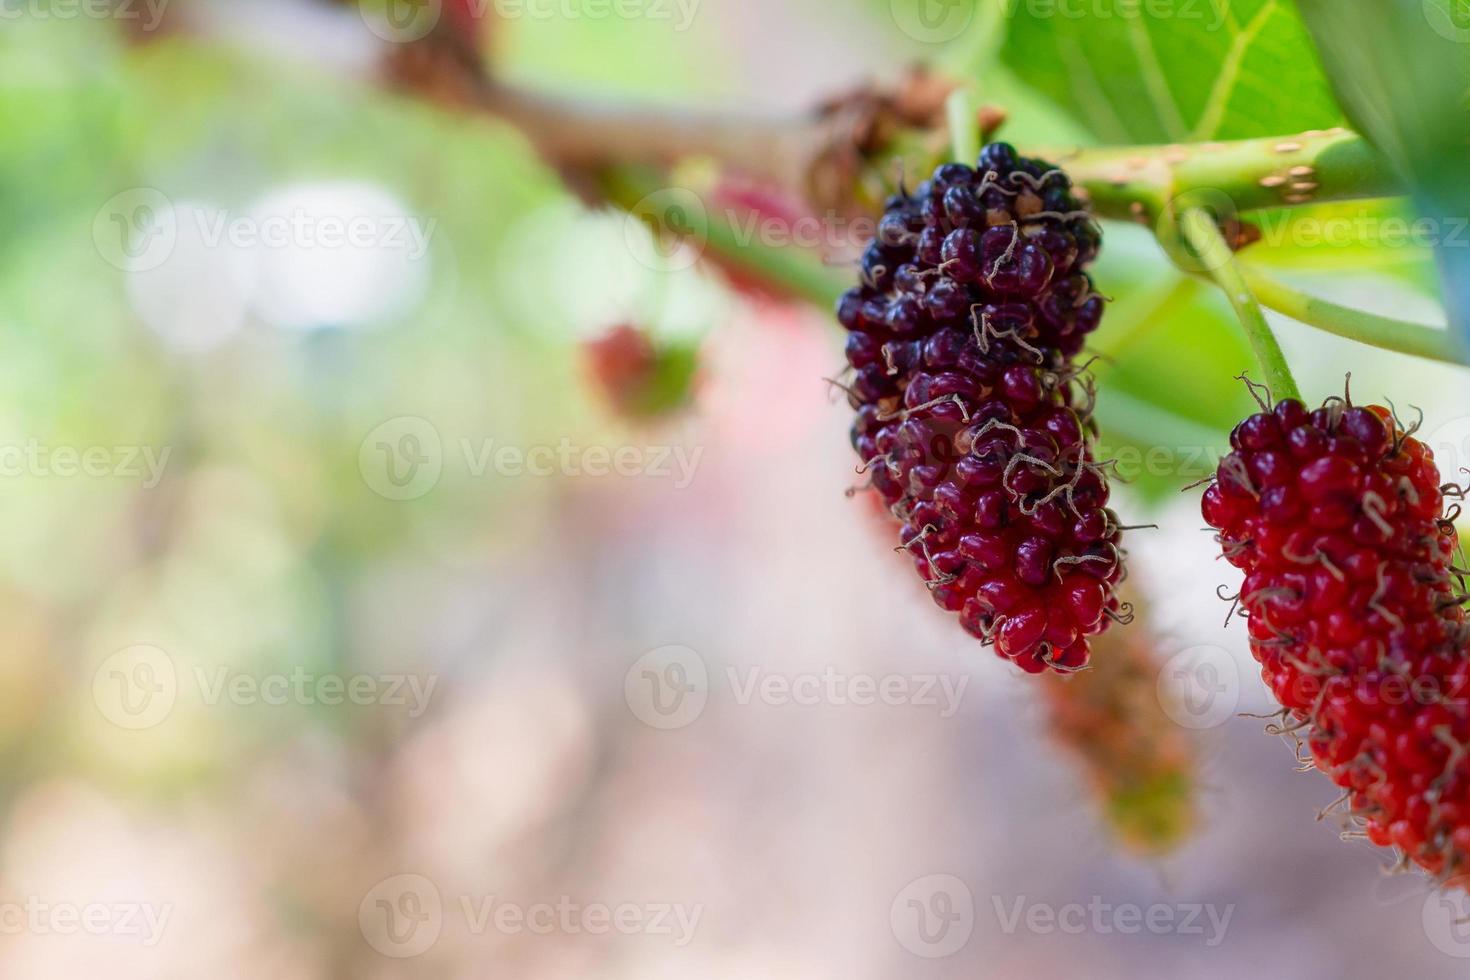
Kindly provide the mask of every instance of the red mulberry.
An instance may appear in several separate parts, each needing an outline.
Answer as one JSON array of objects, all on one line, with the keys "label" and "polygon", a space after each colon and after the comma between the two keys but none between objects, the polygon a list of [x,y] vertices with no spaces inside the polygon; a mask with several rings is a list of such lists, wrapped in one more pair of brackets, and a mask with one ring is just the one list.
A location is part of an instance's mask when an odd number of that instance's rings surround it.
[{"label": "red mulberry", "polygon": [[1388,410],[1335,399],[1313,412],[1291,399],[1241,422],[1203,500],[1204,517],[1216,530],[1226,558],[1246,573],[1239,601],[1249,620],[1250,643],[1265,680],[1283,707],[1281,731],[1300,733],[1316,765],[1345,790],[1341,802],[1373,843],[1398,847],[1404,856],[1445,881],[1470,871],[1470,720],[1465,694],[1470,670],[1463,586],[1453,562],[1459,546],[1454,526],[1442,513],[1446,495],[1461,492],[1442,483],[1430,450],[1401,428]]},{"label": "red mulberry", "polygon": [[902,524],[901,539],[939,606],[959,614],[963,627],[1027,671],[1080,669],[1088,661],[1088,637],[1102,631],[1120,607],[1113,591],[1122,574],[1118,519],[1106,506],[1110,489],[1092,454],[1091,400],[1073,360],[1102,317],[1103,302],[1084,269],[1097,253],[1100,237],[1062,170],[1017,155],[1011,146],[998,142],[983,149],[976,168],[946,163],[914,190],[891,197],[862,260],[862,282],[839,300],[837,318],[848,331],[847,360],[855,373],[848,394],[857,413],[851,440],[874,487]]}]

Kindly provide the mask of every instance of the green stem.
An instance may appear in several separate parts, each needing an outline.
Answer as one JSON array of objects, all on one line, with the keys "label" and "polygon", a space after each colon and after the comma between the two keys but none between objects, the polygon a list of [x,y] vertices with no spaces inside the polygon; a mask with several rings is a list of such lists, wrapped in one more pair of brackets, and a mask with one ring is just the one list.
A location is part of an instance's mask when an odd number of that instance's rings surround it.
[{"label": "green stem", "polygon": [[1153,222],[1168,213],[1199,204],[1211,206],[1218,214],[1335,201],[1377,198],[1402,194],[1404,189],[1378,153],[1359,136],[1341,128],[1272,138],[1190,144],[1043,150],[1038,154],[1066,169],[1077,185],[1087,190],[1094,212],[1102,217]]},{"label": "green stem", "polygon": [[764,283],[792,296],[809,301],[830,311],[844,291],[854,284],[855,276],[851,269],[845,271],[825,265],[815,251],[795,245],[777,246],[746,238],[739,230],[721,216],[712,213],[707,233],[706,246],[728,263],[739,267]]},{"label": "green stem", "polygon": [[[830,309],[855,279],[852,271],[827,266],[816,250],[793,244],[777,245],[762,241],[747,228],[739,228],[727,212],[717,208],[704,207],[703,222],[696,222],[704,241],[696,243],[727,266],[736,268],[779,292]],[[607,200],[626,210],[633,210],[647,197],[669,189],[658,169],[634,167],[610,168],[603,173],[600,188]]]},{"label": "green stem", "polygon": [[1300,399],[1300,394],[1282,351],[1256,298],[1235,264],[1233,254],[1211,215],[1201,208],[1190,208],[1180,218],[1181,230],[1210,275],[1227,295],[1239,318],[1271,392],[1276,399]]},{"label": "green stem", "polygon": [[979,156],[980,144],[977,109],[972,91],[965,85],[961,85],[948,95],[946,103],[946,114],[953,160],[974,166]]},{"label": "green stem", "polygon": [[1301,292],[1253,267],[1242,266],[1239,271],[1251,290],[1262,304],[1293,319],[1332,334],[1379,348],[1458,365],[1467,364],[1466,358],[1446,330],[1380,316],[1340,305]]}]

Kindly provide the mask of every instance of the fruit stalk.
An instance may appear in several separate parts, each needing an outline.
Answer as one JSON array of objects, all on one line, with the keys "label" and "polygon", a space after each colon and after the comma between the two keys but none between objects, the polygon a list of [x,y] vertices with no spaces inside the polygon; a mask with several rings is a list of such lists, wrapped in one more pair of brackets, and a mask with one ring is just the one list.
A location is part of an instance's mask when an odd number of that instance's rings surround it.
[{"label": "fruit stalk", "polygon": [[1206,269],[1228,297],[1239,318],[1271,392],[1278,399],[1299,399],[1300,395],[1284,355],[1258,302],[1236,267],[1229,247],[1211,215],[1202,209],[1195,208],[1185,212],[1180,220],[1182,230]]},{"label": "fruit stalk", "polygon": [[1242,265],[1239,272],[1262,305],[1300,322],[1332,334],[1379,348],[1452,364],[1466,364],[1465,358],[1447,330],[1381,316],[1337,304],[1299,291],[1258,269]]}]

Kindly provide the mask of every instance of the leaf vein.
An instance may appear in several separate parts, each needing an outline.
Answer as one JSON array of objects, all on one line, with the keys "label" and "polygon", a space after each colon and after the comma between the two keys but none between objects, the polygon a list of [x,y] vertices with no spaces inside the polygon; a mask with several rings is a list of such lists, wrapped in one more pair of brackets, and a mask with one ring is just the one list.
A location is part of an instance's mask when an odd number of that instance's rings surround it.
[{"label": "leaf vein", "polygon": [[[1265,24],[1278,9],[1278,0],[1268,0],[1245,27],[1236,34],[1202,112],[1192,134],[1192,139],[1201,140],[1215,137],[1223,120],[1226,108],[1239,80],[1242,65],[1251,45],[1259,35]],[[1232,13],[1231,19],[1232,25],[1236,23]]]},{"label": "leaf vein", "polygon": [[1164,130],[1171,139],[1181,139],[1187,128],[1164,73],[1151,39],[1139,17],[1128,20],[1130,41],[1140,65],[1143,82]]}]

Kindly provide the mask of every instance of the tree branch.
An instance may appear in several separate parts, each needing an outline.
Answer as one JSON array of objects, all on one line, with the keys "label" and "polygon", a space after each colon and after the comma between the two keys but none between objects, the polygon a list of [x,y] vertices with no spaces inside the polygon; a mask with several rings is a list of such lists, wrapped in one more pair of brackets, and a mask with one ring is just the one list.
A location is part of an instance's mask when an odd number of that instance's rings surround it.
[{"label": "tree branch", "polygon": [[840,123],[816,113],[800,116],[712,113],[559,98],[504,84],[487,82],[477,105],[521,130],[553,166],[587,172],[615,165],[668,166],[687,156],[709,156],[736,170],[784,188],[801,189],[812,161]]},{"label": "tree branch", "polygon": [[[866,171],[890,172],[888,164],[906,143],[929,139],[936,155],[979,140],[977,115],[954,81],[917,69],[892,87],[871,86],[839,96],[803,113],[757,115],[562,99],[493,80],[478,57],[468,56],[461,38],[439,32],[389,52],[389,74],[397,83],[434,97],[457,87],[462,99],[526,132],[550,164],[573,174],[620,164],[664,166],[688,156],[706,156],[807,199],[817,211],[850,212],[856,185]],[[1024,149],[1065,168],[1099,217],[1140,222],[1174,221],[1188,207],[1207,206],[1224,226],[1239,212],[1324,202],[1392,196],[1403,190],[1378,153],[1359,136],[1341,128],[1262,139],[1148,146]],[[445,85],[445,72],[458,75],[457,85]]]},{"label": "tree branch", "polygon": [[1211,208],[1220,223],[1240,212],[1344,200],[1379,198],[1403,193],[1402,187],[1380,156],[1359,135],[1340,128],[1271,138],[1206,143],[1051,150],[1040,153],[1064,168],[1089,195],[1095,212],[1102,216],[1153,222],[1196,205]]}]

